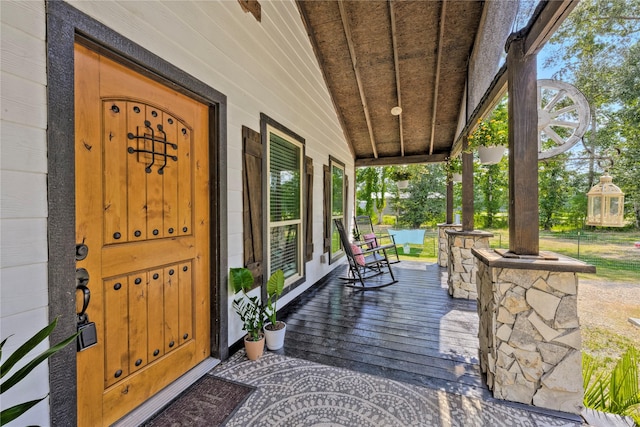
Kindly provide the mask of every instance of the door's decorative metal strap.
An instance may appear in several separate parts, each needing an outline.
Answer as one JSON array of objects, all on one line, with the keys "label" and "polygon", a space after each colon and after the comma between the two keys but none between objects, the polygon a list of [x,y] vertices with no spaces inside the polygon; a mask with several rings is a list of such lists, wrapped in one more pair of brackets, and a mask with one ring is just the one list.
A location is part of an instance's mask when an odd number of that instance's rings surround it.
[{"label": "door's decorative metal strap", "polygon": [[[130,132],[127,134],[129,140],[142,140],[151,142],[151,150],[141,149],[136,149],[132,147],[128,147],[128,151],[130,154],[139,153],[147,153],[151,155],[151,162],[145,167],[145,172],[150,173],[158,155],[161,158],[163,163],[158,169],[158,174],[162,175],[167,163],[167,158],[177,162],[178,157],[174,155],[169,155],[167,151],[167,147],[171,147],[176,151],[178,147],[176,143],[168,142],[166,135],[161,124],[157,124],[157,135],[149,121],[145,120],[145,128],[150,132],[143,132],[140,136],[140,128],[136,126],[136,135]],[[160,151],[156,151],[156,144],[157,144]]]}]

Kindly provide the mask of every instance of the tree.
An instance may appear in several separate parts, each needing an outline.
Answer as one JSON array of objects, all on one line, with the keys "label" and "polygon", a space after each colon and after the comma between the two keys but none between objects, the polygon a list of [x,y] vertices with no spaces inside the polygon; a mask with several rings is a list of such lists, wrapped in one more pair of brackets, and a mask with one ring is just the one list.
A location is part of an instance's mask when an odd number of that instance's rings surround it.
[{"label": "tree", "polygon": [[630,49],[629,53],[621,68],[620,79],[617,88],[617,95],[623,106],[617,113],[620,123],[620,135],[622,140],[620,147],[625,156],[618,156],[614,164],[614,172],[617,178],[617,183],[626,194],[626,204],[631,212],[634,219],[635,227],[640,229],[640,83],[639,79],[640,73],[640,42],[636,42]]},{"label": "tree", "polygon": [[[571,82],[586,96],[590,104],[592,116],[592,124],[583,141],[587,149],[576,156],[588,158],[587,173],[583,188],[576,190],[586,192],[596,181],[604,166],[599,159],[610,154],[613,147],[621,149],[622,153],[615,161],[613,168],[618,185],[628,195],[627,199],[633,207],[636,225],[640,226],[640,196],[637,160],[638,152],[637,142],[639,85],[637,80],[638,72],[638,43],[640,39],[640,0],[582,0],[552,37],[549,46],[554,52],[545,65],[563,64],[554,77]],[[583,207],[585,203],[578,203],[579,197],[573,196],[574,208]]]},{"label": "tree", "polygon": [[397,202],[397,207],[400,213],[399,218],[399,223],[411,228],[418,228],[423,224],[427,222],[431,222],[435,223],[444,221],[445,205],[445,192],[446,178],[440,165],[429,164],[431,165],[412,165],[407,167],[411,173],[411,179],[407,192],[403,193],[403,197],[398,197]]},{"label": "tree", "polygon": [[378,224],[382,223],[383,211],[386,205],[385,193],[387,192],[387,179],[389,167],[367,167],[358,169],[356,173],[357,193],[357,200],[366,202],[364,210],[358,206],[357,213],[368,215],[373,218],[375,216]]},{"label": "tree", "polygon": [[568,174],[564,166],[564,159],[565,155],[561,155],[540,164],[538,182],[539,180],[539,210],[540,224],[544,230],[550,230],[552,226],[559,222],[558,216],[568,199],[568,185],[567,187]]},{"label": "tree", "polygon": [[482,211],[486,213],[484,220],[484,227],[489,228],[497,227],[496,216],[507,205],[508,185],[506,158],[503,159],[499,164],[485,165],[474,164],[475,190],[478,197],[477,204],[474,199],[474,207],[477,213]]},{"label": "tree", "polygon": [[[475,192],[474,203],[474,208],[477,213],[485,211],[484,227],[491,228],[497,225],[495,221],[496,215],[502,208],[506,207],[508,191],[507,161],[504,157],[499,164],[485,165],[474,164],[474,188]],[[471,148],[494,145],[505,147],[508,143],[508,119],[507,98],[505,97],[496,107],[488,118],[482,121],[474,132],[469,138]]]}]

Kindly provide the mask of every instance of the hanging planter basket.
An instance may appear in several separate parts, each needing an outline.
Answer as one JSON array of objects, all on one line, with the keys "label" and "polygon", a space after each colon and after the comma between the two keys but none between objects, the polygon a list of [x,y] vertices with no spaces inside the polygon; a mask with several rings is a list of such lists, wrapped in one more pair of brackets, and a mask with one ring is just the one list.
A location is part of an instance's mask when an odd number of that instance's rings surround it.
[{"label": "hanging planter basket", "polygon": [[478,147],[478,152],[481,164],[495,164],[499,163],[503,156],[506,149],[506,147],[502,146],[493,146],[489,147]]},{"label": "hanging planter basket", "polygon": [[462,174],[458,173],[452,173],[452,182],[462,182]]},{"label": "hanging planter basket", "polygon": [[409,184],[409,180],[400,180],[396,182],[397,187],[402,190],[408,188]]}]

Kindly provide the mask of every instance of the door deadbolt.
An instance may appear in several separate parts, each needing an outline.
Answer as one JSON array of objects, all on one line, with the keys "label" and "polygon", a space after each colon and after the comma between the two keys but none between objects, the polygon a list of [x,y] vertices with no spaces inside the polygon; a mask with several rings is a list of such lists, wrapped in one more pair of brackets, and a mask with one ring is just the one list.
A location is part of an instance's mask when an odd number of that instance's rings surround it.
[{"label": "door deadbolt", "polygon": [[88,246],[82,243],[83,244],[76,244],[76,252],[75,257],[76,261],[79,261],[83,260],[87,257],[88,253]]}]

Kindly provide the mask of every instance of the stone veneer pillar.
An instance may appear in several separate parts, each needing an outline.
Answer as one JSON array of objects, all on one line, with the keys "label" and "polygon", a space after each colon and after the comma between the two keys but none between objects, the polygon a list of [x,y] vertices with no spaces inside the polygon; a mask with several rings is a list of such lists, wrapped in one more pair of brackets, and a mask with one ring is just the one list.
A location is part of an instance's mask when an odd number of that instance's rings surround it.
[{"label": "stone veneer pillar", "polygon": [[489,248],[489,238],[494,236],[492,233],[481,231],[468,231],[444,230],[448,237],[448,288],[449,294],[455,298],[468,299],[477,299],[476,275],[477,269],[476,260],[471,251],[474,248]]},{"label": "stone veneer pillar", "polygon": [[595,267],[573,259],[546,252],[539,257],[525,256],[518,258],[509,258],[509,253],[503,255],[489,249],[474,249],[473,254],[478,260],[478,276],[479,354],[481,369],[486,375],[488,385],[496,398],[577,414],[582,411],[583,389],[581,361],[581,338],[577,308],[578,272],[595,273]]},{"label": "stone veneer pillar", "polygon": [[440,267],[448,267],[448,257],[449,251],[448,236],[446,233],[447,230],[453,230],[458,231],[462,228],[461,224],[453,224],[443,223],[438,225],[438,263]]}]

